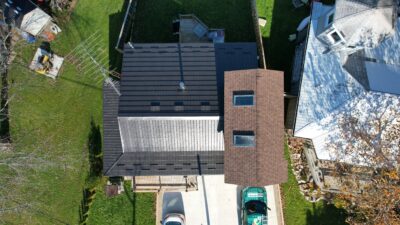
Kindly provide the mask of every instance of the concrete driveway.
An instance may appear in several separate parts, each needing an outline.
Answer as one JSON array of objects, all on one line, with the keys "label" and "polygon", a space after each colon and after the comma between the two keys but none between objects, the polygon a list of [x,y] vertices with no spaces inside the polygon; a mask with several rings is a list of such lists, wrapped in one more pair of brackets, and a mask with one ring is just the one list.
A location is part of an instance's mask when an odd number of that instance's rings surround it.
[{"label": "concrete driveway", "polygon": [[[198,176],[198,191],[180,192],[181,194],[186,220],[186,225],[237,225],[241,224],[240,219],[240,203],[241,199],[240,195],[242,187],[235,185],[225,184],[223,175]],[[268,207],[270,210],[268,212],[268,225],[277,225],[282,224],[280,220],[280,208],[276,209],[276,199],[277,197],[273,186],[267,186]],[[175,193],[173,199],[179,199]],[[281,207],[279,203],[277,207]]]}]

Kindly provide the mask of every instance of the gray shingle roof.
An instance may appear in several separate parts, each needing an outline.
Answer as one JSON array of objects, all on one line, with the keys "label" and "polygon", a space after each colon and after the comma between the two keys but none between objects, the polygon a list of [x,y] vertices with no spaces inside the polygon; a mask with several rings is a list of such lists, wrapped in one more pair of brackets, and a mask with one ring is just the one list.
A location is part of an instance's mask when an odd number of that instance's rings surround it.
[{"label": "gray shingle roof", "polygon": [[124,153],[114,164],[112,168],[104,175],[111,176],[140,176],[163,175],[188,175],[211,174],[223,174],[224,158],[224,151],[210,151],[208,152],[204,151],[202,152],[132,152]]},{"label": "gray shingle roof", "polygon": [[395,23],[396,9],[396,4],[394,0],[337,0],[335,7],[335,14],[334,25],[342,34],[347,42],[347,45],[357,45],[362,43],[365,45],[376,38],[375,36],[382,36],[380,39],[392,31]]},{"label": "gray shingle roof", "polygon": [[365,55],[364,50],[360,50],[348,56],[346,61],[343,66],[343,68],[359,82],[366,90],[370,90],[368,78],[366,69],[365,64]]},{"label": "gray shingle roof", "polygon": [[[103,147],[104,151],[103,158],[103,170],[106,175],[107,173],[116,161],[122,154],[122,148],[117,116],[118,114],[118,101],[119,97],[112,87],[105,85],[103,87],[103,132],[104,136],[103,141]],[[119,85],[117,82],[115,87],[119,89]]]},{"label": "gray shingle roof", "polygon": [[377,8],[391,7],[395,4],[393,0],[337,0],[335,5],[336,9],[335,16],[335,20],[339,20],[346,17],[356,15],[372,9]]}]

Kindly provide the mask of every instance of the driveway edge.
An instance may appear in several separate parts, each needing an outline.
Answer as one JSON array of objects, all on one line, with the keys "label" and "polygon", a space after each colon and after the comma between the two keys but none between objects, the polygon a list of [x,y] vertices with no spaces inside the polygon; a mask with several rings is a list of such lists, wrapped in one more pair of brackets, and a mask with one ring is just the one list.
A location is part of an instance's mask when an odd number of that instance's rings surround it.
[{"label": "driveway edge", "polygon": [[156,225],[160,225],[162,220],[162,206],[164,191],[162,188],[159,192],[157,192],[156,209]]},{"label": "driveway edge", "polygon": [[274,185],[273,187],[275,195],[275,202],[277,210],[278,224],[279,225],[285,225],[284,219],[283,212],[281,193],[280,186],[278,185]]}]

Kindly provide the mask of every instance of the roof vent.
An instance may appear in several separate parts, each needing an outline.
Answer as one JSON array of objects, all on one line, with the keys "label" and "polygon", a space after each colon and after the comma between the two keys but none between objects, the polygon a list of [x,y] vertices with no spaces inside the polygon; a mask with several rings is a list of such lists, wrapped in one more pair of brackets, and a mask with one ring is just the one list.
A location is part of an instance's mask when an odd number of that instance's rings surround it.
[{"label": "roof vent", "polygon": [[150,111],[160,111],[160,102],[151,102]]},{"label": "roof vent", "polygon": [[179,84],[179,89],[180,91],[184,91],[186,89],[184,81],[180,81]]},{"label": "roof vent", "polygon": [[201,111],[210,111],[211,109],[210,103],[208,102],[201,102]]},{"label": "roof vent", "polygon": [[184,109],[184,105],[182,101],[177,101],[176,103],[175,101],[175,106],[174,107],[175,111],[183,111]]}]

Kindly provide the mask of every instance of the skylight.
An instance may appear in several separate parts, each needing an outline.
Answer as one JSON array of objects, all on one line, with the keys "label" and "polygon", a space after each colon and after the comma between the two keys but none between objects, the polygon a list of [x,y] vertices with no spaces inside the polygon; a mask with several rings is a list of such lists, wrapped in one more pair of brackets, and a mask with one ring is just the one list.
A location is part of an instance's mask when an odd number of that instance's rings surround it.
[{"label": "skylight", "polygon": [[255,146],[255,139],[254,132],[252,131],[234,131],[233,134],[233,138],[234,146],[237,147],[251,147]]},{"label": "skylight", "polygon": [[238,92],[234,92],[233,95],[233,102],[234,106],[253,106],[254,104],[254,92],[252,91],[240,91]]}]

